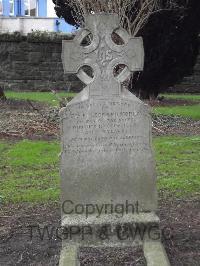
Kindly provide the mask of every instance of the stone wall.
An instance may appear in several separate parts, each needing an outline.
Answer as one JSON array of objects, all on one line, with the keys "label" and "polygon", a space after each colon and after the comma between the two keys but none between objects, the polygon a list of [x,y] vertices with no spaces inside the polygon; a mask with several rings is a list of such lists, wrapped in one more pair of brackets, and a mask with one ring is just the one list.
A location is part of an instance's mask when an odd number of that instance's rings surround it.
[{"label": "stone wall", "polygon": [[11,36],[1,35],[0,38],[0,86],[5,89],[20,90],[30,90],[47,91],[50,89],[71,89],[76,91],[81,88],[82,84],[80,82],[74,75],[68,76],[64,76],[63,68],[61,60],[61,51],[62,47],[61,43],[62,39],[72,39],[72,36],[62,36],[58,38],[56,37],[53,38],[48,36],[36,36],[30,35],[26,36],[16,35]]},{"label": "stone wall", "polygon": [[[72,35],[40,35],[39,33],[35,33],[22,36],[19,34],[10,35],[6,34],[0,34],[0,86],[5,89],[18,90],[49,91],[49,89],[80,91],[83,87],[83,85],[75,75],[69,75],[65,76],[63,70],[63,66],[61,61],[62,39],[73,39]],[[185,78],[181,83],[168,90],[170,92],[187,92],[200,93],[200,53],[193,74],[194,75]]]},{"label": "stone wall", "polygon": [[200,93],[200,36],[199,38],[199,56],[198,56],[196,64],[193,70],[193,74],[190,76],[184,78],[181,83],[178,84],[172,88],[171,88],[167,91],[172,92],[176,92],[181,93],[179,92],[186,93]]},{"label": "stone wall", "polygon": [[173,90],[173,91],[178,92],[183,92],[188,93],[186,92],[195,93],[200,93],[200,54],[198,55],[196,66],[195,64],[193,75],[186,77],[185,77],[181,83],[176,85]]}]

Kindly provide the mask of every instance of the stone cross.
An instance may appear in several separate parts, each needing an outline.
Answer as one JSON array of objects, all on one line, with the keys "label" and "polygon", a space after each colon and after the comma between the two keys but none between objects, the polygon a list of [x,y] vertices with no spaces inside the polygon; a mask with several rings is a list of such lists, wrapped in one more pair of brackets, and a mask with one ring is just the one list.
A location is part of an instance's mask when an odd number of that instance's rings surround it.
[{"label": "stone cross", "polygon": [[[148,106],[141,101],[126,89],[121,90],[121,83],[127,79],[133,71],[143,70],[144,56],[142,38],[133,38],[119,26],[118,16],[113,14],[96,14],[87,16],[85,29],[80,30],[73,41],[63,41],[63,49],[62,56],[65,73],[76,73],[81,80],[88,86],[60,111],[62,147],[61,160],[61,189],[62,211],[62,225],[65,229],[66,237],[63,242],[60,260],[60,266],[76,266],[81,264],[78,258],[79,247],[106,247],[143,246],[144,254],[148,265],[159,266],[170,266],[160,240],[156,241],[150,238],[148,232],[153,227],[159,229],[159,219],[155,213],[157,206],[157,199],[155,165],[151,145],[151,132],[152,126],[151,117]],[[146,230],[144,238],[132,239],[128,229],[134,230],[135,226],[139,226],[141,231],[144,225]],[[118,234],[120,227],[125,234],[125,238],[121,239]],[[138,207],[135,213],[135,203]],[[120,207],[122,216],[118,213]]]},{"label": "stone cross", "polygon": [[[63,50],[62,57],[65,73],[76,73],[81,80],[87,85],[89,86],[89,93],[90,97],[101,96],[120,96],[121,83],[129,77],[131,72],[143,70],[144,58],[144,52],[142,38],[133,38],[123,29],[119,25],[119,19],[117,15],[112,15],[112,21],[108,15],[97,16],[94,25],[93,15],[87,17],[85,29],[81,30],[72,41],[63,41]],[[114,69],[121,65],[125,66],[123,70],[118,76],[114,76]],[[90,77],[82,68],[86,66],[90,67],[93,70],[94,76]],[[84,39],[88,36],[92,38],[91,43],[85,46],[83,46]],[[114,33],[116,38],[121,39],[121,44],[117,44],[117,41],[114,41]]]}]

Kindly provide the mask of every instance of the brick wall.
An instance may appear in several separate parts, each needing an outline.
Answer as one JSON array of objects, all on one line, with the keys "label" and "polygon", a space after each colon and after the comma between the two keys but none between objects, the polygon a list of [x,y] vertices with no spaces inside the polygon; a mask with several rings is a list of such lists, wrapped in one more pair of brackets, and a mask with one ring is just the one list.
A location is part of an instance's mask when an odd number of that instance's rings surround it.
[{"label": "brick wall", "polygon": [[[75,75],[64,75],[62,63],[61,61],[62,39],[72,39],[72,36],[57,37],[53,38],[50,36],[35,36],[31,34],[27,36],[22,36],[13,34],[15,35],[0,35],[0,87],[7,89],[18,90],[47,91],[50,89],[54,89],[63,90],[70,89],[73,91],[80,91],[83,87],[83,85]],[[200,53],[193,74],[194,75],[185,78],[181,83],[168,90],[170,92],[189,92],[200,93]]]},{"label": "brick wall", "polygon": [[39,41],[32,38],[23,36],[4,38],[1,35],[0,40],[0,86],[5,89],[20,90],[30,90],[47,91],[50,89],[65,89],[70,88],[76,91],[82,88],[82,85],[78,79],[73,75],[64,76],[63,68],[61,60],[62,39],[48,40],[42,41],[39,37]]}]

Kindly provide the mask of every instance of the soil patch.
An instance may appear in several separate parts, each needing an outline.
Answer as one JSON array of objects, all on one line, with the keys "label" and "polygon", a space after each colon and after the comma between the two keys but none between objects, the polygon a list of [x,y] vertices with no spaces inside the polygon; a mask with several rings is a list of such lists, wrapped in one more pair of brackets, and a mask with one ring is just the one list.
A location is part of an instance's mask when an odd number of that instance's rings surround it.
[{"label": "soil patch", "polygon": [[190,118],[178,116],[168,115],[157,115],[153,114],[153,118],[152,120],[153,124],[152,133],[153,131],[153,136],[173,136],[171,135],[178,136],[176,135],[183,136],[187,136],[200,135],[200,120],[194,120]]},{"label": "soil patch", "polygon": [[[10,100],[6,101],[0,101],[0,139],[17,140],[23,139],[40,140],[48,140],[59,139],[60,132],[59,125],[59,108],[53,108],[45,104],[38,102],[29,101],[21,100]],[[200,134],[200,121],[195,121],[191,119],[177,116],[171,116],[153,115],[153,135],[157,136],[172,135],[182,135],[187,136]],[[166,100],[167,102],[165,103],[162,101],[159,106],[163,104],[176,103],[177,104],[182,102],[186,103],[187,101]]]},{"label": "soil patch", "polygon": [[[47,205],[31,206],[27,204],[21,205],[12,205],[4,207],[0,210],[0,265],[4,266],[9,265],[58,265],[61,246],[61,240],[53,234],[48,235],[46,231],[44,236],[40,235],[37,229],[37,225],[41,229],[48,225],[49,231],[60,226],[60,210],[58,204]],[[195,266],[199,265],[200,257],[200,215],[199,211],[200,205],[200,201],[196,200],[187,201],[181,200],[179,201],[175,200],[173,201],[161,199],[159,205],[159,215],[161,219],[161,227],[163,230],[163,242],[172,266]],[[128,248],[114,249],[110,248],[98,249],[85,248],[80,251],[81,265],[99,266],[118,265],[122,266],[129,265],[135,265],[139,266],[146,265],[141,248]],[[29,229],[35,227],[32,231]]]},{"label": "soil patch", "polygon": [[39,102],[28,101],[22,100],[10,100],[6,101],[0,101],[0,108],[1,112],[0,117],[0,138],[3,139],[34,139],[32,140],[39,139],[48,140],[55,139],[59,137],[59,125],[56,121],[51,119],[51,112],[54,112],[54,109],[49,107],[49,106]]}]

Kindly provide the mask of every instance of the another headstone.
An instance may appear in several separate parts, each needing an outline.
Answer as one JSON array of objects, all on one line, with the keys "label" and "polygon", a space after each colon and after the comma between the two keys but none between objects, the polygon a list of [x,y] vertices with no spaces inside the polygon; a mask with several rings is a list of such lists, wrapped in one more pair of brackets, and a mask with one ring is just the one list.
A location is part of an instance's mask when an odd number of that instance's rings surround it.
[{"label": "another headstone", "polygon": [[[77,257],[79,246],[122,246],[143,245],[145,256],[149,265],[170,265],[161,244],[160,239],[152,240],[150,236],[150,229],[155,228],[159,231],[159,219],[155,214],[157,202],[155,164],[151,146],[151,117],[148,106],[142,102],[127,90],[122,88],[121,83],[127,79],[133,71],[143,70],[144,54],[142,39],[130,37],[126,31],[119,26],[119,19],[117,15],[111,14],[99,14],[88,16],[85,29],[80,30],[73,41],[63,41],[63,52],[62,56],[65,73],[76,73],[81,80],[88,86],[68,104],[60,113],[61,120],[62,154],[61,158],[62,222],[66,237],[63,241],[63,248],[60,261],[60,266],[70,266],[79,264]],[[133,231],[138,228],[145,228],[145,235],[143,240],[139,236],[133,237]]]}]

